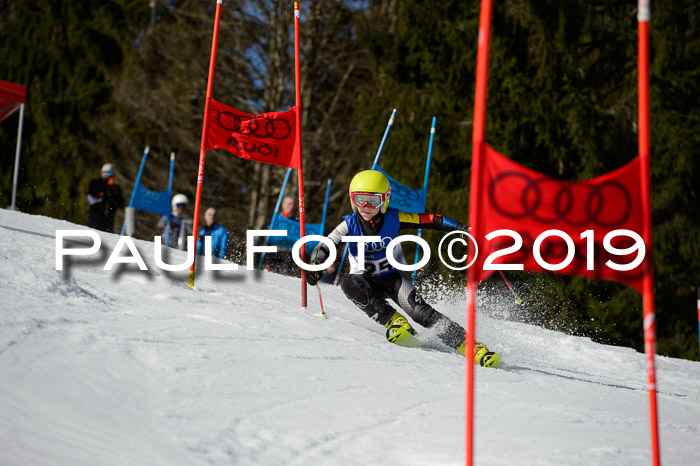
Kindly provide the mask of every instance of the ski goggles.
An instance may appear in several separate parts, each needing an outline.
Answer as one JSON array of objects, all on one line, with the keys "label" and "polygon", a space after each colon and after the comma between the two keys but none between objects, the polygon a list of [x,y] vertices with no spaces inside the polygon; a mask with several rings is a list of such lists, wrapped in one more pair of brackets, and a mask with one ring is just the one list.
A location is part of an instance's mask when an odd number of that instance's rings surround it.
[{"label": "ski goggles", "polygon": [[357,192],[351,193],[351,200],[355,206],[360,207],[368,206],[372,208],[378,208],[382,206],[386,201],[390,194],[390,190],[385,193],[369,193]]}]

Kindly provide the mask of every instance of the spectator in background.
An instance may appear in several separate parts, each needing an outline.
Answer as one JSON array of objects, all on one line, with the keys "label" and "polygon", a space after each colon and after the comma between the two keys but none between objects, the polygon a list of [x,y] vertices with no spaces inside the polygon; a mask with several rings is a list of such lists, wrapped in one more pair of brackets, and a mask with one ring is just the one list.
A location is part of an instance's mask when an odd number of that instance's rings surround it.
[{"label": "spectator in background", "polygon": [[198,255],[204,255],[205,251],[205,236],[211,236],[212,256],[224,259],[228,248],[228,233],[225,227],[221,226],[216,222],[217,218],[217,212],[215,208],[209,207],[204,214],[206,226],[200,229],[199,232],[197,242],[197,249],[196,251]]},{"label": "spectator in background", "polygon": [[[299,276],[299,269],[293,261],[291,250],[279,245],[277,252],[267,256],[267,270],[278,273],[295,276]],[[295,205],[295,199],[289,195],[283,198],[279,215],[286,219],[296,222],[296,235],[299,235],[298,219],[296,218]]]},{"label": "spectator in background", "polygon": [[288,196],[283,199],[281,207],[282,210],[280,214],[285,218],[296,220],[295,213],[295,200],[292,196]]},{"label": "spectator in background", "polygon": [[114,177],[115,172],[113,164],[107,163],[102,166],[101,177],[90,181],[88,191],[87,198],[89,203],[88,226],[93,228],[112,233],[114,228],[114,223],[117,210],[124,208],[124,201],[120,187],[115,184]]},{"label": "spectator in background", "polygon": [[188,206],[188,199],[186,195],[182,194],[176,194],[172,199],[171,204],[173,211],[167,216],[162,216],[158,223],[158,227],[163,229],[162,238],[162,243],[170,247],[177,249],[185,250],[187,243],[187,237],[192,235],[193,230],[192,221],[184,216]]}]

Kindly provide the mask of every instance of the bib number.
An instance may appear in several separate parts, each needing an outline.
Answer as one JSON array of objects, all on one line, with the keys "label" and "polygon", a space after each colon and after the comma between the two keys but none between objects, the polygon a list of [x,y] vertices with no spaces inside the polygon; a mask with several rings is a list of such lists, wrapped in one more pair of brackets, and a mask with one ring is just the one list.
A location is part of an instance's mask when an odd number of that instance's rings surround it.
[{"label": "bib number", "polygon": [[391,270],[392,268],[387,259],[384,258],[380,260],[374,261],[365,260],[365,267],[364,271],[368,274],[375,275],[383,273]]}]

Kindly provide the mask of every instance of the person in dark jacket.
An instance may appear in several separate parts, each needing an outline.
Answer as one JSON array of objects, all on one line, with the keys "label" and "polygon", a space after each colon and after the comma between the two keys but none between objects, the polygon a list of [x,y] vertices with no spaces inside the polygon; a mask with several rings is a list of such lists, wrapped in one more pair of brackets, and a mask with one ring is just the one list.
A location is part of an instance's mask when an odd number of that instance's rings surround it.
[{"label": "person in dark jacket", "polygon": [[103,165],[101,172],[101,177],[91,180],[89,184],[87,198],[89,203],[88,222],[88,226],[93,228],[112,233],[114,228],[114,223],[117,210],[124,208],[124,200],[122,194],[121,188],[115,184],[114,177],[115,173],[113,164],[109,163]]},{"label": "person in dark jacket", "polygon": [[211,207],[205,211],[205,222],[206,226],[200,229],[199,232],[197,242],[197,255],[204,255],[205,251],[205,236],[211,236],[212,256],[224,259],[228,249],[228,232],[225,227],[221,226],[216,222],[217,218],[217,212],[215,208]]}]

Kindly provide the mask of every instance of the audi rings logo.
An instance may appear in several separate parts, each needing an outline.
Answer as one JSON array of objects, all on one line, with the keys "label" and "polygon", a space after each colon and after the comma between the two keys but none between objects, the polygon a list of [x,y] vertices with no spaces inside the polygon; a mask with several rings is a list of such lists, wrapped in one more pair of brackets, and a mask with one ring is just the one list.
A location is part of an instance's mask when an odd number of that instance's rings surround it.
[{"label": "audi rings logo", "polygon": [[282,118],[274,118],[260,117],[252,119],[242,120],[242,118],[234,113],[222,111],[217,114],[217,122],[223,128],[231,132],[260,139],[266,139],[283,140],[289,137],[292,133],[292,128],[289,122]]},{"label": "audi rings logo", "polygon": [[366,243],[365,248],[365,252],[375,252],[385,250],[392,239],[391,237],[383,237],[381,241],[379,242]]},{"label": "audi rings logo", "polygon": [[409,188],[405,186],[400,185],[392,186],[395,196],[403,200],[407,200],[409,205],[414,202],[420,201],[420,196],[417,190]]},{"label": "audi rings logo", "polygon": [[[561,221],[573,226],[596,224],[607,227],[615,227],[623,224],[629,217],[632,204],[631,197],[624,185],[615,181],[609,181],[598,184],[576,183],[561,184],[561,181],[545,178],[533,179],[520,172],[511,171],[502,173],[494,178],[489,190],[489,199],[493,207],[503,216],[514,219],[525,218],[533,218],[543,223],[552,223]],[[522,192],[519,198],[507,198],[501,193]],[[549,200],[548,193],[555,193],[553,199]]]},{"label": "audi rings logo", "polygon": [[418,191],[407,187],[402,185],[395,185],[397,186],[391,185],[394,192],[394,198],[392,199],[397,205],[402,206],[409,206],[421,200],[421,197]]}]

